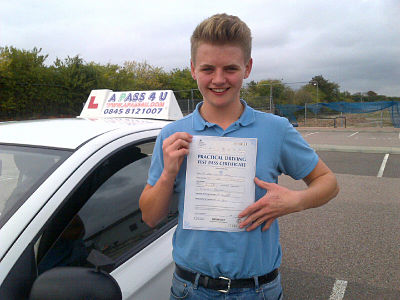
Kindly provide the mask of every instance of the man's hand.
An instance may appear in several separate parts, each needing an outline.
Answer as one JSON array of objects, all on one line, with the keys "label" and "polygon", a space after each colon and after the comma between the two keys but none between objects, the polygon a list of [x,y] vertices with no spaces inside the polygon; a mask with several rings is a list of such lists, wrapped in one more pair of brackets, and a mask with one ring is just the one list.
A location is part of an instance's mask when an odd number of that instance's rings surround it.
[{"label": "man's hand", "polygon": [[156,226],[159,222],[167,216],[170,208],[170,202],[175,180],[185,156],[189,153],[189,145],[192,140],[192,136],[190,134],[183,132],[177,132],[165,139],[162,146],[163,150],[164,168],[159,179],[154,186],[147,184],[144,189],[139,200],[139,206],[142,212],[142,219],[148,226],[152,227]]},{"label": "man's hand", "polygon": [[274,183],[269,183],[261,180],[256,177],[254,181],[260,187],[268,191],[262,198],[261,198],[253,204],[249,206],[239,214],[239,218],[247,217],[239,225],[241,229],[247,226],[246,231],[252,231],[264,223],[265,224],[261,231],[266,231],[275,219],[281,216],[300,210],[298,206],[299,204],[299,198],[298,191],[293,191]]},{"label": "man's hand", "polygon": [[169,177],[175,179],[178,173],[185,156],[189,153],[189,146],[192,140],[192,136],[188,133],[184,132],[177,132],[164,140],[162,148],[163,148],[164,164],[164,168],[163,173]]},{"label": "man's hand", "polygon": [[275,219],[281,216],[311,208],[318,207],[326,203],[337,195],[339,191],[336,178],[330,169],[326,166],[324,162],[320,159],[315,167],[303,180],[308,186],[305,190],[293,191],[274,183],[268,183],[255,177],[255,183],[260,187],[268,191],[267,193],[255,203],[249,206],[239,214],[239,218],[247,217],[244,221],[238,225],[242,228],[248,226],[247,231],[253,230],[264,223],[263,231],[267,230]]}]

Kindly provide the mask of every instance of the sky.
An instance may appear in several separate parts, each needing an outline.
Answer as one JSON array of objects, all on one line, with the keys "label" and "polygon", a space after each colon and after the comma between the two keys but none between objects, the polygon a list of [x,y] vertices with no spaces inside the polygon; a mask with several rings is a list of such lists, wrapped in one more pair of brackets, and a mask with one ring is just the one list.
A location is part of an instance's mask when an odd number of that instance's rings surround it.
[{"label": "sky", "polygon": [[48,54],[47,64],[51,65],[56,58],[64,59],[78,55],[88,62],[122,64],[126,61],[145,61],[154,66],[161,67],[167,72],[175,68],[183,69],[190,66],[190,37],[197,24],[216,13],[225,13],[239,16],[251,28],[253,40],[252,50],[253,70],[248,80],[279,79],[295,89],[319,75],[332,82],[339,84],[341,91],[366,93],[370,91],[389,96],[400,96],[400,0],[329,0],[321,1],[301,0],[265,1],[225,0],[178,0],[114,1],[71,0],[67,1],[31,0],[0,0],[0,47],[13,46],[19,49],[30,50],[34,47],[42,48],[42,54]]}]

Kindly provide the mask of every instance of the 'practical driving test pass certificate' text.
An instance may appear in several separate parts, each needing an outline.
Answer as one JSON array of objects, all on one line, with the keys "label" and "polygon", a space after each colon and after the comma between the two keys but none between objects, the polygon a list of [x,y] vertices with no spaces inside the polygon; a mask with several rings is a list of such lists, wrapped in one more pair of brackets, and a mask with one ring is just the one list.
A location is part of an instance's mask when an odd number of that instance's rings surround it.
[{"label": "'practical driving test pass certificate' text", "polygon": [[239,226],[238,214],[255,201],[255,185],[254,180],[256,168],[257,144],[257,138],[239,138],[204,136],[193,136],[187,159],[186,181],[183,222],[183,229],[222,231],[244,231]]}]

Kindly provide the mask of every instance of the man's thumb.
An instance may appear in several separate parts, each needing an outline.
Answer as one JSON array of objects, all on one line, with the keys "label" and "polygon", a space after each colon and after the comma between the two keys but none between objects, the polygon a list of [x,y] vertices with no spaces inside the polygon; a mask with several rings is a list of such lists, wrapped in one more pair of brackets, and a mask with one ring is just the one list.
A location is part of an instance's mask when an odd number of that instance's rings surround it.
[{"label": "man's thumb", "polygon": [[274,183],[270,183],[259,179],[260,178],[255,177],[255,179],[254,180],[257,185],[262,188],[268,190],[272,189],[274,187]]}]

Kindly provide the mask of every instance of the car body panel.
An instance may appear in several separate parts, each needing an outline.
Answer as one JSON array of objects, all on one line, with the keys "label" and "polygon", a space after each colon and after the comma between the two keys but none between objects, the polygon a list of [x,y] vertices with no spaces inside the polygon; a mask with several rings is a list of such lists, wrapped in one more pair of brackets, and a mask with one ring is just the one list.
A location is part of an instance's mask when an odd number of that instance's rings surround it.
[{"label": "car body panel", "polygon": [[27,145],[68,149],[75,149],[92,139],[107,132],[116,130],[141,131],[151,129],[156,127],[160,128],[169,123],[168,121],[164,121],[141,119],[116,119],[112,118],[96,119],[72,118],[54,119],[0,123],[0,143]]},{"label": "car body panel", "polygon": [[[111,274],[119,284],[123,295],[123,299],[130,299],[141,300],[158,299],[159,291],[156,289],[162,289],[168,291],[171,285],[172,276],[174,268],[172,256],[172,238],[176,225],[170,230],[144,249],[116,269]],[[167,293],[166,300],[168,295]]]},{"label": "car body panel", "polygon": [[[154,141],[161,129],[172,121],[142,119],[106,117],[100,118],[93,113],[93,117],[88,117],[10,122],[0,122],[0,144],[36,148],[43,148],[67,150],[71,153],[36,189],[17,209],[13,215],[0,227],[0,295],[2,286],[26,253],[30,251],[35,254],[35,265],[38,252],[38,248],[45,230],[51,221],[56,219],[66,203],[71,203],[69,196],[75,192],[78,186],[84,185],[85,179],[109,157],[118,157],[114,154],[135,145],[151,141],[150,146],[152,151]],[[122,292],[123,299],[168,299],[174,265],[172,257],[172,240],[177,220],[176,218],[154,231],[149,231],[151,235],[134,249],[129,250],[110,274],[117,282]],[[115,210],[119,216],[104,218],[103,226],[114,225],[118,218],[128,218],[119,210]],[[181,112],[177,113],[169,111],[172,115],[181,116]],[[91,205],[88,211],[96,209],[96,205]],[[147,164],[149,164],[149,155],[145,155]],[[99,226],[95,221],[92,226]],[[103,96],[104,92],[100,91],[99,95]],[[137,181],[138,177],[130,177]],[[85,107],[89,104],[89,97]],[[171,99],[176,101],[172,94]],[[170,107],[178,106],[176,103]],[[116,231],[121,227],[116,226]]]},{"label": "car body panel", "polygon": [[[92,145],[86,145],[68,158],[62,166],[54,172],[20,208],[0,230],[0,239],[5,242],[1,242],[1,250],[2,256],[0,274],[0,282],[2,282],[9,271],[28,244],[38,233],[45,223],[62,203],[62,202],[72,190],[95,165],[108,154],[114,151],[124,145],[142,140],[148,138],[156,136],[160,130],[155,129],[151,131],[146,131],[133,134],[129,134],[113,141],[106,134],[99,137],[96,145],[105,145],[94,152]],[[89,157],[84,162],[78,159],[84,157]],[[82,152],[86,154],[86,156],[82,156]]]}]

